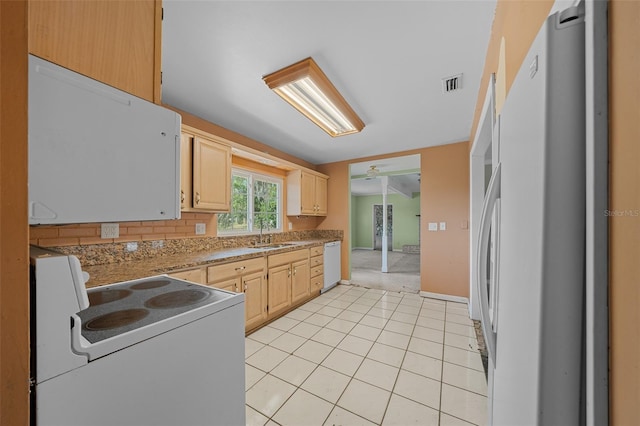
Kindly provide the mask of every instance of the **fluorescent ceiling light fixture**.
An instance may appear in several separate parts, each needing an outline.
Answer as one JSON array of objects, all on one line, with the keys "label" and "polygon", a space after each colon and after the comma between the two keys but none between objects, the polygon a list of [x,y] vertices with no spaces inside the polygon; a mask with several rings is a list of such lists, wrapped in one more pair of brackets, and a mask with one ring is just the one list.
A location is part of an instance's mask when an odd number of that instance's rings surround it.
[{"label": "fluorescent ceiling light fixture", "polygon": [[364,124],[354,111],[318,66],[310,57],[263,77],[268,87],[326,132],[333,137],[345,135],[359,132],[364,128]]}]

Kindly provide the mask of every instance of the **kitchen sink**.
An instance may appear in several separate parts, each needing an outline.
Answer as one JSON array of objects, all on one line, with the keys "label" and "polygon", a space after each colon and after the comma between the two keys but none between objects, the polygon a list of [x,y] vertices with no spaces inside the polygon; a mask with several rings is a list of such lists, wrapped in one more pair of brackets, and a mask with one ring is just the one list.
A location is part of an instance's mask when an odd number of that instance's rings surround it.
[{"label": "kitchen sink", "polygon": [[293,243],[270,243],[266,244],[258,244],[254,246],[251,247],[253,248],[266,249],[273,249],[289,247],[290,247],[296,244]]}]

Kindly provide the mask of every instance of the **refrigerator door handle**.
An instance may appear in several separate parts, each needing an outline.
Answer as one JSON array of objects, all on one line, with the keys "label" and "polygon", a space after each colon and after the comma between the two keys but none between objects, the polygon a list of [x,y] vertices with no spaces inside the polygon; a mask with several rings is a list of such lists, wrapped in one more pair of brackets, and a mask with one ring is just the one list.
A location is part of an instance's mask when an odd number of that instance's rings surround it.
[{"label": "refrigerator door handle", "polygon": [[492,361],[494,366],[496,365],[496,334],[493,330],[489,310],[489,296],[486,283],[487,277],[487,268],[488,246],[491,226],[491,220],[496,202],[500,197],[501,189],[501,164],[499,163],[494,172],[490,180],[485,198],[481,216],[477,251],[478,255],[478,263],[476,266],[478,291],[480,303],[480,307],[481,323],[489,357]]}]

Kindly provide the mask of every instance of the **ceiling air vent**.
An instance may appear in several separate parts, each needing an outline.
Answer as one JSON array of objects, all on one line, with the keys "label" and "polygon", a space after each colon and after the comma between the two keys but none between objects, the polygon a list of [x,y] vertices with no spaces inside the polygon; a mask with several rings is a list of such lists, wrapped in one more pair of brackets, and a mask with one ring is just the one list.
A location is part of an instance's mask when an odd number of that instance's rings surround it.
[{"label": "ceiling air vent", "polygon": [[442,80],[443,93],[447,93],[459,90],[462,88],[462,74],[456,75],[444,78]]}]

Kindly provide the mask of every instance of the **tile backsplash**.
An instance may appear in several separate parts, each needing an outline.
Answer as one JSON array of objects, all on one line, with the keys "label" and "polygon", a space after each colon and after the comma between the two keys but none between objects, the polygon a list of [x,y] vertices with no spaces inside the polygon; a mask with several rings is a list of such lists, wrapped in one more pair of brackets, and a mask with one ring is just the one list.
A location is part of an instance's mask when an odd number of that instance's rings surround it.
[{"label": "tile backsplash", "polygon": [[[105,239],[101,238],[101,223],[43,226],[30,226],[30,243],[43,247],[51,247],[89,245],[106,244],[128,242],[138,242],[200,237],[216,237],[217,228],[216,215],[212,213],[196,213],[182,212],[181,219],[173,220],[147,221],[137,222],[120,222],[119,227],[119,238],[113,238]],[[203,235],[196,235],[195,230],[198,223],[204,223],[207,232]]]}]

